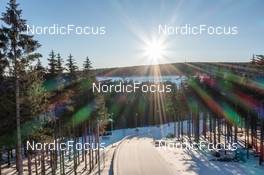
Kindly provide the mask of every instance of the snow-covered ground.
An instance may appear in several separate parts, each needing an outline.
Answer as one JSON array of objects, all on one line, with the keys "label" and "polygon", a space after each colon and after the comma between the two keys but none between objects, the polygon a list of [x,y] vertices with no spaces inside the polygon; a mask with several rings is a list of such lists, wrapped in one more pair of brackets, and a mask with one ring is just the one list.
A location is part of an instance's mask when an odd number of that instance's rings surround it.
[{"label": "snow-covered ground", "polygon": [[260,175],[264,174],[264,167],[258,165],[258,158],[251,155],[245,162],[227,162],[213,161],[214,157],[207,152],[199,150],[199,151],[192,150],[186,149],[165,149],[161,147],[156,147],[156,149],[160,154],[163,159],[170,165],[171,169],[175,174],[186,175]]},{"label": "snow-covered ground", "polygon": [[[127,136],[135,136],[152,138],[154,139],[149,139],[152,143],[154,148],[159,154],[167,163],[171,168],[174,174],[187,175],[208,175],[206,174],[215,175],[259,175],[264,174],[264,166],[258,166],[258,157],[254,157],[254,154],[250,154],[250,157],[244,162],[226,162],[214,161],[215,157],[211,156],[213,155],[203,150],[195,151],[196,150],[179,149],[166,149],[155,147],[153,140],[158,139],[163,139],[168,135],[174,133],[174,123],[170,123],[168,124],[154,126],[142,127],[134,128],[122,129],[112,131],[112,135],[104,136],[100,136],[100,142],[103,143],[106,147],[105,151],[101,151],[102,157],[102,162],[101,166],[102,174],[108,174],[111,168],[111,163],[114,151],[120,141]],[[66,166],[66,172],[72,173],[72,162],[68,162],[66,158],[65,164]],[[3,171],[4,174],[13,174],[15,171],[15,164],[13,166]],[[78,168],[79,175],[80,174],[85,171],[84,169],[83,161]],[[187,121],[183,122],[184,133],[188,132],[187,131]],[[27,160],[24,160],[24,168],[27,169]],[[96,166],[92,174],[97,174]]]},{"label": "snow-covered ground", "polygon": [[[133,135],[142,135],[151,137],[155,139],[159,139],[164,138],[169,134],[174,134],[174,127],[175,123],[170,123],[166,124],[153,126],[142,127],[123,129],[113,130],[112,133],[112,135],[100,137],[100,142],[107,146],[120,140],[126,136]],[[183,133],[186,134],[187,132],[187,121],[184,121],[183,124]],[[202,122],[200,122],[200,133],[202,130]],[[177,128],[176,130],[176,135],[177,133]]]},{"label": "snow-covered ground", "polygon": [[[156,148],[162,158],[169,164],[174,174],[187,175],[208,175],[206,174],[215,175],[259,175],[264,174],[264,166],[258,166],[258,157],[254,157],[251,153],[249,157],[245,162],[240,161],[238,162],[228,161],[230,162],[219,161],[215,161],[216,157],[212,156],[210,152],[202,150],[194,151],[196,150],[178,149],[165,149],[157,147]],[[113,135],[108,138],[109,139],[102,138],[101,142],[104,142],[108,145],[126,136],[130,135],[143,136],[150,137],[156,139],[160,139],[165,137],[169,134],[174,133],[174,123],[167,124],[156,126],[143,127],[128,129],[122,129],[113,131]],[[184,134],[187,130],[187,122],[184,122]]]}]

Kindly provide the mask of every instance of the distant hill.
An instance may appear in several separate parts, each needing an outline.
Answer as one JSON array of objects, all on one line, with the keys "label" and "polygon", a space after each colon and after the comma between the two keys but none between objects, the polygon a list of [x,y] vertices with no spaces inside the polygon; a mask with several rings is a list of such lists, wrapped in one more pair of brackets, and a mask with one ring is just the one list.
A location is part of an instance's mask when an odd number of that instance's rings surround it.
[{"label": "distant hill", "polygon": [[186,75],[186,73],[191,74],[193,74],[200,70],[196,69],[195,68],[195,67],[214,66],[214,67],[223,68],[231,70],[235,72],[242,73],[246,72],[251,73],[258,73],[264,69],[260,68],[253,65],[247,62],[238,62],[234,63],[230,62],[189,62],[187,63],[173,63],[169,64],[149,65],[134,66],[128,67],[104,68],[98,69],[93,70],[96,75],[99,76],[117,76],[121,77],[134,76],[151,76],[164,75],[162,76],[171,75]]},{"label": "distant hill", "polygon": [[175,63],[173,64],[169,64],[149,65],[145,65],[137,66],[125,67],[107,68],[97,69],[95,70],[95,74],[98,76],[127,76],[125,77],[130,76],[157,75],[181,75],[183,74],[181,69],[186,66],[185,65],[184,63]]}]

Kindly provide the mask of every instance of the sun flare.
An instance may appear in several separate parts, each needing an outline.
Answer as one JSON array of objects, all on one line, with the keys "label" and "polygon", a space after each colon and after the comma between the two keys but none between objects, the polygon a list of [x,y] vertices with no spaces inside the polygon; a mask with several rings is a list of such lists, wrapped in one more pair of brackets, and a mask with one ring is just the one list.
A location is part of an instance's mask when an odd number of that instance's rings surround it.
[{"label": "sun flare", "polygon": [[153,39],[145,43],[144,49],[144,55],[153,63],[158,63],[159,61],[165,57],[166,53],[166,46],[163,40],[155,38],[153,38]]}]

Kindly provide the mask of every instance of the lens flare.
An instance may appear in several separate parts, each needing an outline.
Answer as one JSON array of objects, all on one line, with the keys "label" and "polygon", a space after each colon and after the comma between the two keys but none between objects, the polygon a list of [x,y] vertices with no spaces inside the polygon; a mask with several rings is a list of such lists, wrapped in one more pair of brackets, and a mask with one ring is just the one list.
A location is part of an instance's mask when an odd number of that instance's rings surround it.
[{"label": "lens flare", "polygon": [[167,46],[165,40],[161,38],[157,38],[153,37],[151,40],[145,41],[143,48],[143,53],[145,58],[146,57],[148,58],[148,62],[153,63],[151,64],[156,64],[160,63],[161,59],[164,59],[166,57],[167,53]]}]

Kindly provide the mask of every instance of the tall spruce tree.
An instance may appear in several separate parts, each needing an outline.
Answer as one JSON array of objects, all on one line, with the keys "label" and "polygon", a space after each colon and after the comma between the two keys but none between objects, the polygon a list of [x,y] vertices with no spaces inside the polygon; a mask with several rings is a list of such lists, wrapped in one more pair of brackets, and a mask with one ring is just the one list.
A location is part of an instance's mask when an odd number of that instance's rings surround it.
[{"label": "tall spruce tree", "polygon": [[54,77],[56,76],[58,72],[57,69],[57,64],[58,66],[57,62],[55,52],[54,53],[53,49],[49,55],[48,62],[49,60],[48,65],[49,65],[48,72],[50,77]]},{"label": "tall spruce tree", "polygon": [[9,65],[12,69],[12,76],[14,76],[15,84],[15,88],[16,110],[16,116],[17,138],[17,169],[19,175],[23,174],[23,168],[21,148],[22,143],[21,138],[21,130],[20,121],[21,123],[20,108],[21,104],[20,103],[20,72],[25,70],[26,63],[24,65],[25,57],[32,59],[32,57],[27,56],[31,54],[40,46],[37,41],[32,38],[34,37],[25,33],[27,28],[26,25],[26,20],[22,19],[22,10],[18,8],[20,6],[16,2],[16,0],[10,0],[6,8],[6,12],[2,13],[1,21],[3,21],[4,25],[2,30],[6,37],[6,52],[8,56]]},{"label": "tall spruce tree", "polygon": [[58,73],[58,74],[62,74],[64,70],[63,64],[63,60],[60,55],[61,54],[57,54],[57,62],[56,69]]},{"label": "tall spruce tree", "polygon": [[85,59],[83,66],[83,71],[85,72],[89,72],[92,67],[92,64],[89,58],[90,57],[86,57],[86,61]]},{"label": "tall spruce tree", "polygon": [[39,58],[35,67],[35,69],[38,73],[39,75],[44,76],[46,72],[45,68],[42,66],[40,59]]},{"label": "tall spruce tree", "polygon": [[73,56],[70,54],[67,60],[66,67],[67,65],[67,70],[68,70],[71,76],[75,75],[75,74],[78,69],[78,68],[74,59],[73,60]]},{"label": "tall spruce tree", "polygon": [[8,61],[6,57],[7,42],[8,40],[6,35],[3,29],[0,29],[0,81],[3,77],[3,76],[5,69],[8,64]]}]

